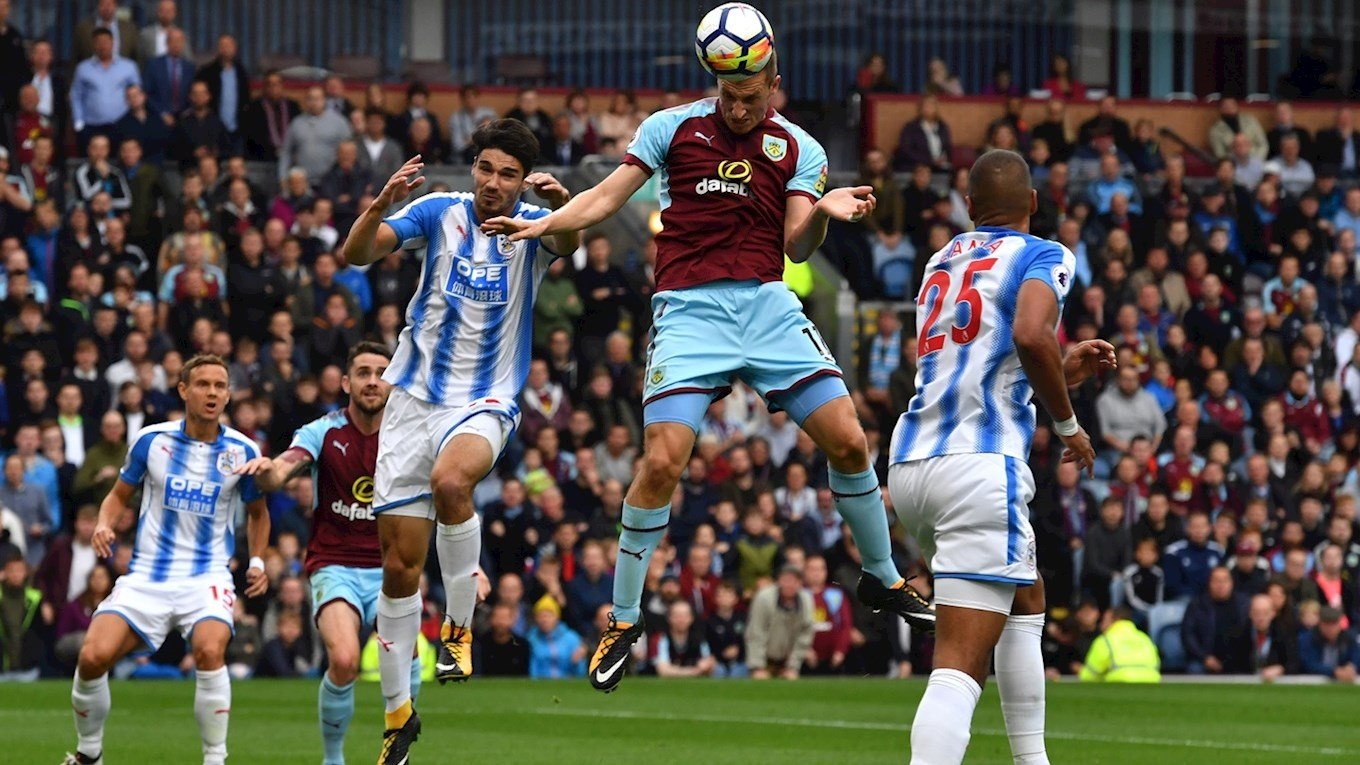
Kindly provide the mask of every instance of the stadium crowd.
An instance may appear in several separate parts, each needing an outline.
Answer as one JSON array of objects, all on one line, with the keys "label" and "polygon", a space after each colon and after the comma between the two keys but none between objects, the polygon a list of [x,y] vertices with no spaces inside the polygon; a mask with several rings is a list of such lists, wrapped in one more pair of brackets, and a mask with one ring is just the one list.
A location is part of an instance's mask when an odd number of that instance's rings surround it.
[{"label": "stadium crowd", "polygon": [[[105,0],[77,32],[75,69],[56,64],[50,41],[23,41],[0,0],[0,260],[0,440],[6,452],[0,484],[0,677],[67,676],[92,612],[130,561],[136,515],[120,518],[117,554],[99,562],[90,544],[97,512],[139,428],[182,415],[175,383],[187,357],[209,351],[230,360],[233,404],[225,418],[275,456],[299,426],[342,406],[341,371],[349,346],[366,337],[394,348],[420,267],[399,251],[368,268],[348,267],[336,253],[345,230],[403,158],[421,152],[428,163],[465,162],[471,130],[496,116],[465,86],[459,112],[431,114],[424,85],[410,83],[402,112],[386,113],[380,86],[356,107],[334,77],[293,102],[276,72],[255,80],[225,34],[211,63],[195,68],[169,0],[144,31],[116,21],[117,3]],[[1052,612],[1044,648],[1052,675],[1078,674],[1097,635],[1120,615],[1151,631],[1167,666],[1208,673],[1311,674],[1353,681],[1360,658],[1360,549],[1355,522],[1360,471],[1360,285],[1355,260],[1360,221],[1360,142],[1347,109],[1317,137],[1293,126],[1286,102],[1268,130],[1226,98],[1205,143],[1220,159],[1213,179],[1187,179],[1183,159],[1157,145],[1154,124],[1129,125],[1109,98],[1092,121],[1070,126],[1059,97],[1043,123],[1026,126],[1009,100],[990,130],[989,144],[1029,156],[1040,198],[1034,233],[1061,241],[1077,254],[1077,281],[1059,329],[1064,340],[1105,337],[1119,348],[1120,372],[1074,391],[1079,418],[1101,447],[1096,481],[1060,461],[1060,444],[1041,426],[1030,462],[1038,490],[1031,510]],[[654,252],[615,253],[608,237],[591,233],[577,257],[556,261],[541,287],[523,421],[509,454],[477,491],[491,593],[477,615],[476,672],[491,675],[578,676],[608,616],[621,505],[640,451],[642,375]],[[643,602],[649,638],[638,645],[638,666],[661,676],[907,675],[929,670],[932,644],[890,617],[865,611],[843,586],[858,574],[858,550],[834,509],[825,459],[802,432],[741,384],[710,408],[676,499],[671,535],[652,560]],[[894,154],[867,151],[861,172],[881,200],[873,218],[833,232],[864,297],[913,296],[929,253],[970,227],[946,126],[927,97]],[[267,596],[239,600],[229,662],[236,677],[315,675],[324,664],[301,568],[312,512],[371,512],[371,508],[312,508],[312,484],[305,473],[268,498],[273,525]],[[913,394],[915,351],[909,318],[887,308],[859,344],[856,400],[880,476],[886,476],[891,428]],[[510,113],[539,133],[545,165],[572,165],[591,152],[616,157],[644,115],[626,92],[595,113],[583,92],[551,116],[526,89]],[[175,637],[157,653],[125,663],[121,676],[183,676],[193,663]],[[930,594],[919,552],[896,529],[897,562]],[[253,183],[247,162],[278,163],[278,187]],[[427,597],[425,637],[438,639],[440,595]],[[1080,98],[1064,69],[1052,91]],[[948,71],[932,73],[933,91],[949,94]]]}]

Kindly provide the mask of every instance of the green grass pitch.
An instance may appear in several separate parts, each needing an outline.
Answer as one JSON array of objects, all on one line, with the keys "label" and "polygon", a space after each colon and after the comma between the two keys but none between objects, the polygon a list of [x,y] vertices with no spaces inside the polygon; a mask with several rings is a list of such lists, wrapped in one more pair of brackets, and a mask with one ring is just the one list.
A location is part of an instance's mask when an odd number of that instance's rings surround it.
[{"label": "green grass pitch", "polygon": [[[919,681],[852,680],[752,681],[687,681],[628,678],[615,695],[603,696],[582,681],[556,682],[477,680],[458,686],[425,685],[418,704],[425,730],[412,752],[412,762],[592,764],[618,759],[646,764],[906,763],[911,717],[925,685]],[[1056,763],[1126,763],[1263,764],[1360,762],[1360,688],[1327,686],[1184,685],[1106,686],[1048,685],[1050,758]],[[105,753],[106,763],[193,763],[200,755],[190,682],[114,682]],[[234,684],[229,751],[234,763],[319,763],[315,681],[254,681]],[[57,763],[74,745],[68,683],[54,681],[28,685],[0,684],[0,763]],[[1007,765],[1011,761],[994,687],[990,683],[975,718],[967,763]],[[376,684],[361,684],[347,746],[348,763],[374,763],[379,746],[381,701]]]}]

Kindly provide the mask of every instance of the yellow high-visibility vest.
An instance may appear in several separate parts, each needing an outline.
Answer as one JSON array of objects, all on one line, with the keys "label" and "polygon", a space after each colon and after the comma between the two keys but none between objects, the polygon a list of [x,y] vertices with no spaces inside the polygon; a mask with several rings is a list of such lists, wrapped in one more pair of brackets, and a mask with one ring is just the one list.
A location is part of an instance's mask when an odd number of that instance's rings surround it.
[{"label": "yellow high-visibility vest", "polygon": [[1160,683],[1160,657],[1154,641],[1127,619],[1115,622],[1093,642],[1080,674],[1080,681],[1130,683]]}]

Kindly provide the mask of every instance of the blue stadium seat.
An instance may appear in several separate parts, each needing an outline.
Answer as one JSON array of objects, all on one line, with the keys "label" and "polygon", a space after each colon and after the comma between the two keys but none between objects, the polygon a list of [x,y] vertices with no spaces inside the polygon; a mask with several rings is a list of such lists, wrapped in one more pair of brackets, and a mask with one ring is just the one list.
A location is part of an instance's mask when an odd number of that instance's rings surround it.
[{"label": "blue stadium seat", "polygon": [[1180,628],[1189,600],[1176,600],[1154,605],[1150,610],[1148,616],[1148,633],[1153,639],[1158,648],[1161,658],[1163,672],[1184,670],[1186,663],[1185,652],[1181,641]]},{"label": "blue stadium seat", "polygon": [[877,277],[882,287],[884,296],[890,299],[903,299],[908,297],[907,293],[910,289],[913,273],[913,261],[905,258],[893,258],[882,263],[878,268]]}]

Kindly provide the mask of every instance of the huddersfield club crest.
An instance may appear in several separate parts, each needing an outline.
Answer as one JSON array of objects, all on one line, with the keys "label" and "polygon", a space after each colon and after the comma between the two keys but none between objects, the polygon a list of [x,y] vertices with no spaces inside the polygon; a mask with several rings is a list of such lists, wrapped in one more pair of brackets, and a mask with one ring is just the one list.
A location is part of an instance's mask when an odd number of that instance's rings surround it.
[{"label": "huddersfield club crest", "polygon": [[766,157],[772,161],[777,162],[782,161],[787,154],[788,148],[788,143],[786,139],[766,134],[763,138],[762,150]]},{"label": "huddersfield club crest", "polygon": [[217,456],[216,468],[219,473],[225,474],[229,474],[245,462],[243,450],[233,447],[224,451]]},{"label": "huddersfield club crest", "polygon": [[502,235],[497,237],[497,243],[498,249],[501,255],[507,257],[512,256],[515,252],[516,248],[516,244],[510,240],[507,236]]}]

